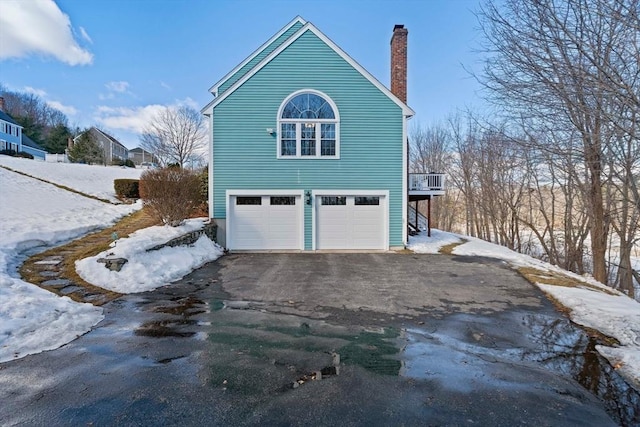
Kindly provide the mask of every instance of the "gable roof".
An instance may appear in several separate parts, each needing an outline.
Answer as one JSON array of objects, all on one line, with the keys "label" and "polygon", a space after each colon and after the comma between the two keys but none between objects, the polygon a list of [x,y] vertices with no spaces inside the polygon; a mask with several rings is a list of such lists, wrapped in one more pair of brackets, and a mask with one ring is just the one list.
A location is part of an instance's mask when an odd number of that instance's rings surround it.
[{"label": "gable roof", "polygon": [[[296,16],[296,17],[262,45],[221,79],[208,90],[215,96],[218,96],[219,87],[235,77],[234,83],[255,67],[261,58],[262,53],[265,57],[284,42],[286,40],[283,40],[278,43],[278,39],[284,35],[293,27],[297,25],[302,26],[306,24],[306,22],[301,16]],[[246,70],[242,70],[244,66],[248,66]],[[256,63],[251,64],[252,61]]]},{"label": "gable roof", "polygon": [[[311,32],[319,38],[371,83],[388,97],[402,109],[404,115],[409,117],[415,115],[415,112],[407,105],[398,98],[385,86],[337,45],[310,22],[306,22],[299,30],[294,33],[291,37],[281,44],[240,78],[230,87],[217,97],[201,110],[204,115],[211,115],[213,108],[225,99],[238,88],[276,57],[284,50],[308,31]],[[220,85],[218,83],[214,88]]]},{"label": "gable roof", "polygon": [[22,136],[22,144],[34,149],[36,149],[42,151],[46,153],[46,150],[41,146],[34,141],[23,133]]},{"label": "gable roof", "polygon": [[[109,141],[119,145],[128,150],[126,146],[125,146],[116,139],[102,130],[94,126],[93,126],[87,131],[92,133],[96,133],[103,136],[103,137]],[[83,132],[75,137],[73,140],[76,141],[81,135],[85,133],[86,132]]]},{"label": "gable roof", "polygon": [[150,151],[146,150],[141,147],[137,147],[133,149],[130,149],[129,152],[132,153],[146,153],[152,155],[152,154]]},{"label": "gable roof", "polygon": [[1,110],[0,111],[0,119],[15,125],[21,127],[22,129],[22,126],[17,123],[9,114]]}]

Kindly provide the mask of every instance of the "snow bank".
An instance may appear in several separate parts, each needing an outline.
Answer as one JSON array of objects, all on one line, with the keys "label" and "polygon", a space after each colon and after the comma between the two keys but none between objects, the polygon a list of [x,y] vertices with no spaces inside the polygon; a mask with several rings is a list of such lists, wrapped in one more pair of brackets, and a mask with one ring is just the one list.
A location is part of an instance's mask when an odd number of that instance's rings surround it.
[{"label": "snow bank", "polygon": [[[89,304],[79,304],[66,297],[61,297],[19,279],[14,269],[23,251],[35,247],[56,244],[83,235],[89,231],[101,228],[141,207],[133,205],[111,205],[81,196],[31,178],[0,168],[0,180],[3,186],[0,194],[0,296],[0,362],[59,347],[88,331],[103,318],[102,309]],[[25,159],[39,165],[45,164]],[[0,156],[4,161],[7,156]]]},{"label": "snow bank", "polygon": [[[195,269],[220,257],[223,253],[223,249],[204,235],[194,244],[190,246],[166,247],[155,251],[145,252],[150,248],[192,231],[200,229],[204,226],[204,219],[193,219],[178,227],[156,226],[140,230],[132,234],[127,238],[119,239],[111,249],[95,256],[76,261],[76,270],[83,279],[97,286],[121,293],[134,293],[148,291],[167,284],[181,278]],[[126,258],[128,261],[119,272],[108,270],[103,263],[97,263],[98,258]]]},{"label": "snow bank", "polygon": [[89,195],[119,203],[115,196],[114,179],[139,179],[143,169],[126,168],[115,166],[103,166],[63,163],[51,163],[0,155],[0,165],[5,166],[17,171],[61,185],[65,186]]}]

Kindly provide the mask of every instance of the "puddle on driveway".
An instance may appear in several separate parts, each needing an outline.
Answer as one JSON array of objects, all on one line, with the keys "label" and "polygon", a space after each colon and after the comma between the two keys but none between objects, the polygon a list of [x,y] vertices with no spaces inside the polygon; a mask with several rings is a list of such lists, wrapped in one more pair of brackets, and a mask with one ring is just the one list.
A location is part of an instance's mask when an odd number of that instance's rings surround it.
[{"label": "puddle on driveway", "polygon": [[[204,367],[203,379],[208,386],[224,392],[231,392],[248,399],[260,399],[280,393],[294,393],[296,381],[316,381],[316,374],[332,366],[332,354],[339,353],[341,365],[362,368],[374,375],[403,377],[438,383],[444,388],[463,393],[492,388],[528,392],[537,387],[578,400],[583,399],[580,393],[557,382],[540,380],[536,375],[571,378],[600,399],[611,417],[622,425],[635,425],[640,418],[640,394],[623,380],[604,358],[600,357],[595,349],[598,342],[564,318],[519,312],[496,322],[496,316],[457,314],[438,319],[425,319],[427,324],[408,329],[389,327],[373,330],[357,325],[346,326],[295,315],[269,312],[264,303],[216,298],[207,302],[188,296],[145,308],[155,316],[135,329],[135,335],[158,338],[192,338],[204,344],[206,349],[201,355]],[[167,364],[185,356],[158,357],[158,363]],[[321,381],[341,381],[338,372]]]},{"label": "puddle on driveway", "polygon": [[199,332],[190,327],[198,325],[198,321],[190,318],[193,316],[208,312],[207,304],[203,301],[189,296],[181,298],[172,298],[171,304],[158,306],[152,308],[152,312],[170,315],[171,317],[145,322],[135,329],[134,335],[152,337],[174,337],[183,338],[192,337]]},{"label": "puddle on driveway", "polygon": [[[404,330],[400,341],[407,343],[402,352],[403,365],[400,371],[401,376],[438,382],[445,388],[465,393],[477,389],[496,387],[517,390],[530,388],[536,378],[516,377],[506,373],[501,367],[515,363],[535,370],[538,366],[572,378],[602,401],[609,415],[622,425],[636,425],[640,420],[640,393],[624,381],[605,359],[597,353],[595,346],[601,343],[563,318],[529,314],[518,319],[529,332],[528,340],[534,345],[529,347],[507,342],[486,332],[476,317],[461,315],[451,316],[458,319],[458,331],[449,329],[439,332],[437,326],[428,331],[416,328]],[[554,391],[560,394],[572,395],[572,390],[559,388]]]}]

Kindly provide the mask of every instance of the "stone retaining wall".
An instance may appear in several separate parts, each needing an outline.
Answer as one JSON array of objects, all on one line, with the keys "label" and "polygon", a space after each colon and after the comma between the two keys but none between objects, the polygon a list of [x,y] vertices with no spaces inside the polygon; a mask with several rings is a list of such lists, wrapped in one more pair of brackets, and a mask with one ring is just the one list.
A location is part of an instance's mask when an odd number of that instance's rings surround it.
[{"label": "stone retaining wall", "polygon": [[175,238],[168,241],[164,243],[153,247],[146,250],[148,252],[157,250],[161,249],[165,247],[174,247],[179,246],[190,245],[196,242],[202,235],[206,235],[210,239],[215,242],[215,240],[217,229],[217,225],[213,222],[204,225],[203,229],[195,231],[189,233]]}]

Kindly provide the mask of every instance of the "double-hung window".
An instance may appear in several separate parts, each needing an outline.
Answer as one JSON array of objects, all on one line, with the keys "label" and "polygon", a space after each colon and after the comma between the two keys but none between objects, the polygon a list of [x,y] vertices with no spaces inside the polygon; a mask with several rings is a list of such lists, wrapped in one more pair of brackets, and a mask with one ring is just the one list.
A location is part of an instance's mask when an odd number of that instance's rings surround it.
[{"label": "double-hung window", "polygon": [[316,91],[307,90],[296,92],[287,98],[281,107],[278,119],[278,158],[339,158],[339,118],[337,109],[332,100],[325,95]]}]

